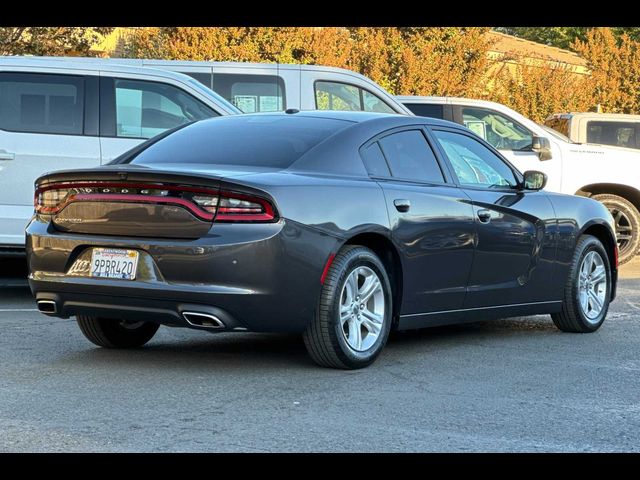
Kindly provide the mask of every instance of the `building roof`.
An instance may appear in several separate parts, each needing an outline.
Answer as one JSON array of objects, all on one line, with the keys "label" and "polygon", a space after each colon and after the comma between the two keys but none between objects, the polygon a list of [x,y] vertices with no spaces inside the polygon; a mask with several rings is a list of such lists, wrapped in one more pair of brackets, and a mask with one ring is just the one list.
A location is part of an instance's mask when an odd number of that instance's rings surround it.
[{"label": "building roof", "polygon": [[514,54],[525,57],[534,58],[540,58],[549,61],[562,63],[584,68],[587,68],[587,61],[575,53],[568,50],[550,46],[509,35],[492,30],[487,33],[487,36],[492,43],[489,51],[500,54]]}]

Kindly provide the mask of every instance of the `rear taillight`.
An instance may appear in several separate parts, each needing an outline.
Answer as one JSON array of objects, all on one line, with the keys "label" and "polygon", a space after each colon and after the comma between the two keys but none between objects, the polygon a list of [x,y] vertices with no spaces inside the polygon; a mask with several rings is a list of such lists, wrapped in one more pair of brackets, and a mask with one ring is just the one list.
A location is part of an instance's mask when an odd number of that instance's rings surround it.
[{"label": "rear taillight", "polygon": [[274,208],[267,200],[254,196],[232,192],[221,191],[217,208],[217,214],[214,221],[217,222],[269,222],[274,220],[275,216]]},{"label": "rear taillight", "polygon": [[34,201],[36,214],[56,214],[70,203],[78,201],[97,201],[168,204],[179,205],[189,210],[197,217],[203,220],[221,222],[269,222],[275,220],[275,211],[270,202],[262,198],[246,194],[198,187],[158,184],[146,184],[95,182],[77,182],[53,184],[37,188]]}]

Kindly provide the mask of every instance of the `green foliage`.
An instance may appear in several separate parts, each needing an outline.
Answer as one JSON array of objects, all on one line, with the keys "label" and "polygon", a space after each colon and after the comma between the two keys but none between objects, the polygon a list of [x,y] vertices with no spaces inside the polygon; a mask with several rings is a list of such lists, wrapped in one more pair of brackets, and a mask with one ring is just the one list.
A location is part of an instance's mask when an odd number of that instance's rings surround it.
[{"label": "green foliage", "polygon": [[101,40],[101,36],[109,33],[114,29],[110,27],[0,27],[0,55],[64,55],[72,52],[78,55],[88,55],[90,48]]}]

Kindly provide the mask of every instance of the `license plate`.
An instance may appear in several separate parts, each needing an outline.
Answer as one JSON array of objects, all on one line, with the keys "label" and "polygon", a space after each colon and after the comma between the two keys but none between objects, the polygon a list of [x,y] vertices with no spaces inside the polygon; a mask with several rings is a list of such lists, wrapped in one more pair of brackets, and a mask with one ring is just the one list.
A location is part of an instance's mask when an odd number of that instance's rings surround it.
[{"label": "license plate", "polygon": [[93,248],[92,255],[90,275],[92,277],[109,278],[131,280],[135,279],[138,261],[138,251],[134,250],[130,250],[106,248]]}]

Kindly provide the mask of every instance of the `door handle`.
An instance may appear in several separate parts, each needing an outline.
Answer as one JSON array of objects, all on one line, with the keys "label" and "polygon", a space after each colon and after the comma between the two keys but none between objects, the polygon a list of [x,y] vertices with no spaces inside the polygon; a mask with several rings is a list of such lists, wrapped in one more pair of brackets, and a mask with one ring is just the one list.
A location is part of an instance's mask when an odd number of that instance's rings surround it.
[{"label": "door handle", "polygon": [[395,199],[394,201],[394,205],[396,209],[400,212],[404,213],[409,211],[411,204],[409,200],[407,199]]},{"label": "door handle", "polygon": [[487,209],[481,209],[477,211],[477,215],[479,219],[482,223],[489,223],[491,219],[491,211]]},{"label": "door handle", "polygon": [[0,152],[0,160],[5,161],[7,161],[14,160],[15,156],[15,155],[16,154],[7,152],[1,151]]}]

